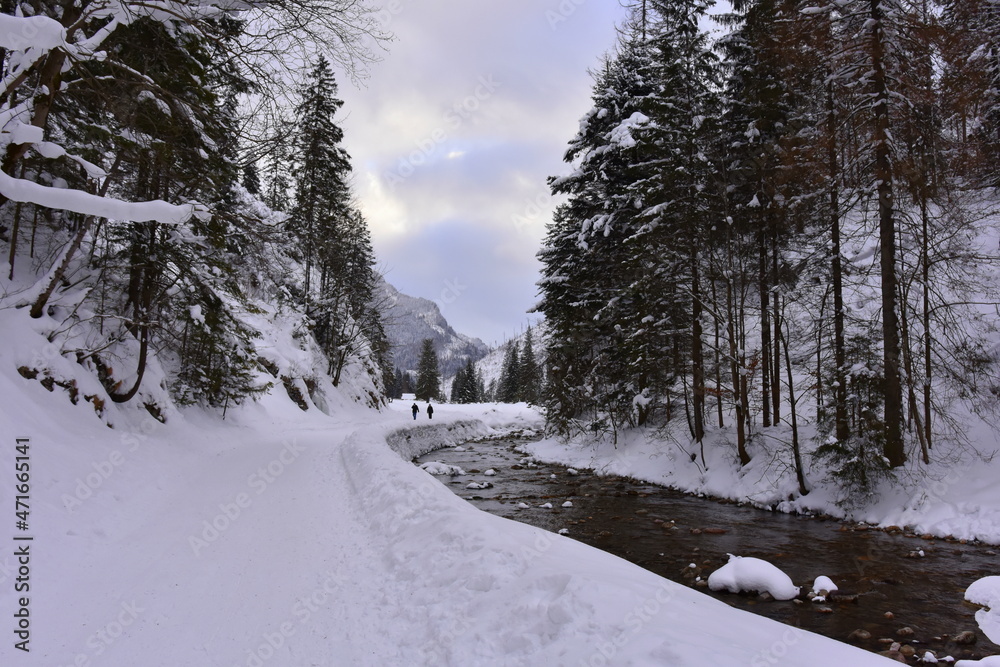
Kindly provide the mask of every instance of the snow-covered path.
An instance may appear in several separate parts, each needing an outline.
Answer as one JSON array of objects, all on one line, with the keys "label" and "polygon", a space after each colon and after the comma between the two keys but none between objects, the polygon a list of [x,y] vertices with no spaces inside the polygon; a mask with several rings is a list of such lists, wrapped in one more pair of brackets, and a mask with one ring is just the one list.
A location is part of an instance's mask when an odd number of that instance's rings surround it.
[{"label": "snow-covered path", "polygon": [[[224,423],[192,413],[150,430],[111,430],[87,420],[47,419],[41,409],[25,403],[22,425],[32,424],[35,513],[31,653],[15,652],[9,639],[0,644],[0,665],[220,666],[301,665],[849,665],[886,664],[880,657],[739,611],[576,541],[479,512],[388,447],[385,434],[414,424],[405,414],[346,409],[336,419],[273,405],[245,409]],[[456,421],[474,417],[442,406],[434,422],[395,440],[417,450],[489,431],[487,425]],[[495,424],[525,421],[524,413],[477,415]],[[3,582],[4,615],[10,607],[10,582]],[[10,563],[9,543],[3,543],[0,564]]]}]

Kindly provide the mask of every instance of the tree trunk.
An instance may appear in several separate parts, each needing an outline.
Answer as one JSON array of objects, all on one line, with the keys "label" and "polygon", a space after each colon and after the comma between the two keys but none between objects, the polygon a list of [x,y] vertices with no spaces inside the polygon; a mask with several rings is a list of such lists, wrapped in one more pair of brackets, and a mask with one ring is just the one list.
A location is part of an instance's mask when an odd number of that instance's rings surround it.
[{"label": "tree trunk", "polygon": [[923,297],[922,314],[924,334],[924,371],[923,386],[924,438],[928,450],[933,448],[931,428],[932,410],[931,406],[932,366],[931,310],[930,303],[929,272],[930,274],[928,214],[926,201],[922,201],[922,281]]},{"label": "tree trunk", "polygon": [[828,166],[830,173],[830,194],[831,267],[834,304],[834,345],[835,381],[836,385],[834,393],[835,413],[835,434],[838,442],[846,442],[850,436],[847,401],[846,360],[842,257],[840,228],[839,171],[837,156],[837,131],[836,112],[833,83],[828,81],[827,93]]},{"label": "tree trunk", "polygon": [[738,346],[738,334],[736,330],[736,323],[737,319],[735,297],[733,293],[732,276],[727,281],[727,305],[729,313],[727,328],[727,332],[729,340],[729,351],[731,359],[731,368],[733,395],[736,417],[738,451],[742,466],[749,462],[749,456],[746,450],[746,429],[747,413],[745,406],[746,384],[741,373],[741,359]]},{"label": "tree trunk", "polygon": [[902,390],[899,364],[900,346],[897,304],[896,246],[893,192],[893,172],[891,160],[888,85],[885,67],[885,50],[883,24],[885,19],[881,0],[870,0],[870,18],[872,22],[870,47],[873,71],[872,82],[875,155],[874,168],[878,201],[880,253],[880,269],[883,323],[884,395],[885,406],[884,422],[884,454],[891,467],[900,467],[906,460],[902,431]]},{"label": "tree trunk", "polygon": [[721,368],[722,364],[720,326],[719,319],[717,315],[719,305],[717,292],[716,281],[712,279],[711,283],[712,289],[712,297],[716,315],[713,317],[714,329],[714,348],[716,407],[717,409],[718,427],[721,429],[725,427],[723,409],[722,371]]},{"label": "tree trunk", "polygon": [[759,272],[758,279],[760,295],[761,323],[761,342],[762,407],[761,414],[763,427],[771,427],[771,368],[772,350],[770,316],[770,291],[768,281],[768,264],[766,236],[762,231],[759,235]]},{"label": "tree trunk", "polygon": [[788,346],[788,338],[783,336],[786,351],[785,360],[790,408],[790,416],[792,432],[792,445],[794,464],[799,491],[801,495],[806,495],[809,491],[804,476],[804,470],[801,453],[797,423],[797,410],[791,361],[790,356],[787,352]]},{"label": "tree trunk", "polygon": [[[779,382],[781,365],[781,332],[780,328],[781,312],[781,301],[779,293],[775,291],[772,298],[773,310],[773,324],[774,328],[773,347],[774,361],[772,367],[772,395],[773,405],[772,409],[774,425],[779,424],[780,416],[781,387]],[[772,233],[771,237],[772,247],[771,285],[776,287],[779,283],[779,253],[776,227],[772,227]]]},{"label": "tree trunk", "polygon": [[694,437],[698,443],[702,443],[705,433],[704,426],[705,404],[705,376],[703,346],[703,329],[701,320],[703,312],[703,306],[700,293],[700,275],[698,263],[698,249],[693,243],[690,250],[690,269],[692,292],[691,331],[692,331],[691,350],[692,376],[692,405]]}]

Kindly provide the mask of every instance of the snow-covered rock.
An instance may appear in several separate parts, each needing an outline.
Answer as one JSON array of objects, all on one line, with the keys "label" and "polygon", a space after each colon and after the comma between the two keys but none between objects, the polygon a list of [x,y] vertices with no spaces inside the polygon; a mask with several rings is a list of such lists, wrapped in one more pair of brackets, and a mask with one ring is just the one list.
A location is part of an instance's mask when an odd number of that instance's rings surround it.
[{"label": "snow-covered rock", "polygon": [[785,573],[770,563],[758,558],[731,555],[728,563],[711,574],[708,579],[709,588],[714,591],[726,591],[734,593],[745,592],[768,592],[775,600],[789,600],[799,595],[799,589]]},{"label": "snow-covered rock", "polygon": [[822,602],[826,601],[826,596],[832,592],[838,590],[837,586],[828,576],[822,575],[816,578],[813,584],[812,590],[810,594],[813,602]]},{"label": "snow-covered rock", "polygon": [[420,465],[420,468],[433,475],[440,475],[457,476],[466,474],[464,470],[458,466],[443,463],[436,461],[431,462],[426,462]]},{"label": "snow-covered rock", "polygon": [[988,576],[978,580],[968,587],[965,594],[965,600],[985,607],[976,612],[976,619],[982,632],[994,643],[1000,643],[1000,576]]}]

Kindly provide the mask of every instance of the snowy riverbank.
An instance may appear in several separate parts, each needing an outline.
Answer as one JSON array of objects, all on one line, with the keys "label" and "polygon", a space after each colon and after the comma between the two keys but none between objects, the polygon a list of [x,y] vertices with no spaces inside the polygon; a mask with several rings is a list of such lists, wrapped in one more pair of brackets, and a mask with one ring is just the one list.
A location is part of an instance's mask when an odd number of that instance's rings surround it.
[{"label": "snowy riverbank", "polygon": [[[576,541],[478,512],[387,446],[386,435],[414,426],[406,405],[397,403],[381,413],[343,403],[331,417],[314,410],[303,412],[282,396],[230,411],[226,420],[193,409],[172,416],[167,424],[153,423],[145,413],[119,411],[114,431],[95,418],[89,404],[73,405],[31,381],[0,373],[0,394],[5,395],[3,438],[30,437],[31,469],[30,654],[16,650],[10,632],[0,648],[3,665],[366,665],[619,664],[722,665],[766,664],[780,654],[785,664],[844,665],[884,664],[882,657],[738,611]],[[469,429],[482,434],[498,426],[529,427],[539,419],[525,408],[440,406],[433,423],[444,430],[435,435],[424,418],[417,433],[424,443]],[[0,555],[4,616],[11,620],[14,572],[11,515]],[[13,447],[4,447],[0,474],[13,479]],[[13,506],[11,484],[0,485],[0,505]]]},{"label": "snowy riverbank", "polygon": [[[884,527],[897,526],[924,535],[1000,544],[1000,459],[995,435],[983,425],[973,435],[984,457],[978,457],[966,451],[935,451],[934,463],[926,467],[912,461],[894,483],[882,483],[877,501],[860,509],[849,510],[837,503],[842,488],[807,467],[806,479],[811,492],[799,497],[793,470],[782,461],[782,454],[758,448],[751,464],[741,469],[737,464],[732,446],[725,443],[726,432],[717,430],[705,444],[707,466],[703,466],[692,445],[684,446],[652,430],[629,431],[616,446],[607,441],[575,442],[548,439],[526,445],[524,451],[544,461],[593,470],[599,474],[621,475],[671,487],[692,494],[724,498],[782,512],[818,513]],[[776,442],[788,434],[779,433],[770,437]]]}]

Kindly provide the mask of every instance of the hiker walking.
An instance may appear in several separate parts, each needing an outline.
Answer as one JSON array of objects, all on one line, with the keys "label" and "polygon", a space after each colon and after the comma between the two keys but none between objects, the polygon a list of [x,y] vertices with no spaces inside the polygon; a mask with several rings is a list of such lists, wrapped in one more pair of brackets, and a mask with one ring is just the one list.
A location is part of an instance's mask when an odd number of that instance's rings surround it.
[{"label": "hiker walking", "polygon": [[431,419],[433,418],[433,406],[429,403],[428,402],[427,409],[428,418]]},{"label": "hiker walking", "polygon": [[413,417],[414,421],[415,420],[417,419],[417,415],[419,411],[418,405],[414,402],[411,409]]}]

